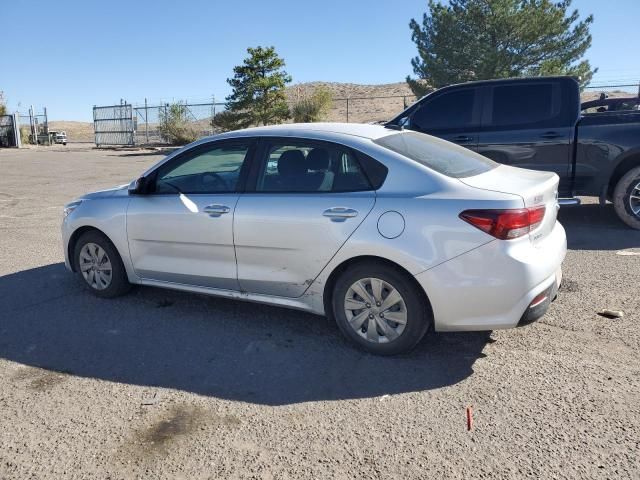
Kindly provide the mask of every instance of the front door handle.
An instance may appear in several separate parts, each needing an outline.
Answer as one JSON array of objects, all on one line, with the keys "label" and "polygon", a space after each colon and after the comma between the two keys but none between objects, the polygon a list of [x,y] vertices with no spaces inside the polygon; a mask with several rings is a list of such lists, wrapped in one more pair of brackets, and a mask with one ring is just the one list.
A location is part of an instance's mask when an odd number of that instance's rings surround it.
[{"label": "front door handle", "polygon": [[215,204],[204,207],[203,212],[207,214],[212,217],[218,217],[229,212],[231,210],[228,206],[216,204]]},{"label": "front door handle", "polygon": [[343,207],[334,207],[329,209],[328,209],[323,212],[323,216],[330,218],[334,221],[344,221],[348,218],[352,218],[357,216],[358,212],[354,209]]},{"label": "front door handle", "polygon": [[467,143],[473,141],[473,137],[470,136],[460,135],[455,137],[452,140],[457,143]]},{"label": "front door handle", "polygon": [[552,139],[557,138],[561,136],[562,135],[557,132],[553,131],[548,131],[550,132],[546,132],[540,136],[543,138],[548,139]]}]

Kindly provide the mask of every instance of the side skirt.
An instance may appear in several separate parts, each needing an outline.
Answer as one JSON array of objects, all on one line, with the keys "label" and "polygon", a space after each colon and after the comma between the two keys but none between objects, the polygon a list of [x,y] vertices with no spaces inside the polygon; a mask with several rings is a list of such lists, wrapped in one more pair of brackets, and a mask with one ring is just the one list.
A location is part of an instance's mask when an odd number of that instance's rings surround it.
[{"label": "side skirt", "polygon": [[311,303],[305,301],[306,296],[296,299],[243,292],[238,291],[196,286],[170,282],[143,279],[139,279],[136,283],[140,285],[183,291],[233,299],[238,300],[271,305],[284,307],[308,312],[320,315],[325,313],[316,311]]}]

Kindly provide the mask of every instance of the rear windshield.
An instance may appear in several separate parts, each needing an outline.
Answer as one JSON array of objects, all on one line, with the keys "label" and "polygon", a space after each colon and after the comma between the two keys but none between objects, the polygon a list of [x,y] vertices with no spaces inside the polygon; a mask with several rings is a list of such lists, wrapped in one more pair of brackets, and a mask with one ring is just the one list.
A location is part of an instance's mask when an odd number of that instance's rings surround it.
[{"label": "rear windshield", "polygon": [[496,168],[499,164],[467,149],[440,139],[416,132],[410,131],[386,136],[373,141],[379,145],[406,157],[430,168],[437,172],[453,178],[463,178],[480,174]]}]

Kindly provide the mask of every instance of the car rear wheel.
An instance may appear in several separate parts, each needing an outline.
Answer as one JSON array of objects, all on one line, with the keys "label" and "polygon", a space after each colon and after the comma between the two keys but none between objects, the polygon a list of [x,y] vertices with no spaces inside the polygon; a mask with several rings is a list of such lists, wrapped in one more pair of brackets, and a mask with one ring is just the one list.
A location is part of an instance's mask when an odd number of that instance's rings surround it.
[{"label": "car rear wheel", "polygon": [[388,265],[371,263],[357,265],[345,271],[337,280],[334,288],[332,300],[333,314],[342,333],[363,349],[373,354],[392,355],[407,352],[414,348],[423,337],[431,322],[430,308],[425,296],[420,294],[415,284],[402,272]]},{"label": "car rear wheel", "polygon": [[614,190],[613,201],[616,212],[620,219],[633,229],[640,229],[640,167],[636,167],[627,172],[619,181]]},{"label": "car rear wheel", "polygon": [[113,298],[127,293],[131,289],[122,260],[115,247],[107,237],[96,231],[89,231],[81,236],[75,245],[74,254],[76,270],[86,286],[96,295],[105,298]]}]

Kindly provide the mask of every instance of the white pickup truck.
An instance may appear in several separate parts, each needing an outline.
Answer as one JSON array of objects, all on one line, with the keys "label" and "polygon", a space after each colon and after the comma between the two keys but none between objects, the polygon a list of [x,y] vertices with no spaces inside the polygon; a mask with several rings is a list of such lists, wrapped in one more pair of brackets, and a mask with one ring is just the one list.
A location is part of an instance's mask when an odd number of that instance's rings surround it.
[{"label": "white pickup truck", "polygon": [[62,144],[66,146],[67,142],[67,138],[66,133],[65,131],[60,131],[56,132],[51,132],[53,133],[52,137],[54,142],[57,144]]}]

